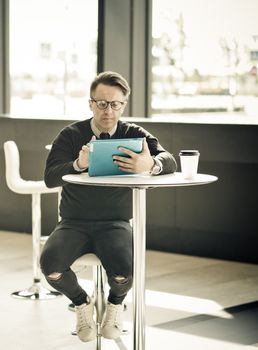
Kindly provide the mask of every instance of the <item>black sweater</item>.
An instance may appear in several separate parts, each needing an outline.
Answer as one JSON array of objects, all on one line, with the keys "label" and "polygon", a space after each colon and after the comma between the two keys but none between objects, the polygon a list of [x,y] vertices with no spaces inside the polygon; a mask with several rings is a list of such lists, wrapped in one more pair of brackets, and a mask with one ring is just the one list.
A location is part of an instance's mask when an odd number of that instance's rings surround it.
[{"label": "black sweater", "polygon": [[[76,122],[64,128],[53,142],[52,148],[47,159],[44,179],[47,187],[52,187],[63,186],[60,208],[60,214],[63,219],[70,219],[91,221],[114,220],[129,220],[132,216],[131,189],[126,188],[100,187],[70,184],[63,181],[62,176],[68,174],[74,174],[78,173],[73,167],[73,162],[77,158],[82,146],[86,144],[91,140],[93,133],[90,124],[91,118],[87,120]],[[176,169],[176,162],[173,156],[162,148],[157,139],[140,126],[130,123],[119,121],[116,132],[111,138],[131,138],[146,137],[148,145],[151,155],[160,160],[163,166],[162,174],[173,173]]]}]

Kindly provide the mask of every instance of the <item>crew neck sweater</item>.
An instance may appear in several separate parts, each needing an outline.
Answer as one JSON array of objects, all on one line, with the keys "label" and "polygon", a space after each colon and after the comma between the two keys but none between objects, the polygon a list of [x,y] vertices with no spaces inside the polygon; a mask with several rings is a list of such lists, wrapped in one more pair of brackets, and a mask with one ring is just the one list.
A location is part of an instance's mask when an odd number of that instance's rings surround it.
[{"label": "crew neck sweater", "polygon": [[[51,150],[47,158],[44,179],[48,188],[62,186],[62,191],[60,207],[60,215],[62,219],[92,221],[106,221],[123,220],[128,221],[132,216],[132,192],[130,188],[90,186],[71,184],[63,181],[62,176],[69,174],[74,174],[78,173],[73,166],[74,159],[77,159],[82,146],[88,143],[94,135],[90,124],[91,118],[86,120],[75,122],[65,127],[57,136],[53,141]],[[156,138],[143,128],[135,124],[126,122],[118,121],[117,129],[112,138],[134,138],[145,137],[151,154],[161,162],[163,167],[162,174],[173,173],[176,169],[176,162],[172,154],[168,152],[161,146]]]}]

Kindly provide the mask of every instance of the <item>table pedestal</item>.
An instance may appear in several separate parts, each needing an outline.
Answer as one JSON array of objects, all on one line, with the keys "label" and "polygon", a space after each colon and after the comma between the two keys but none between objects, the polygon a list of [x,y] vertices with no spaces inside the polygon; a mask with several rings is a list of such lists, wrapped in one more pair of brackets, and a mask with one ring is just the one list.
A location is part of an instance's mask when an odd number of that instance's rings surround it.
[{"label": "table pedestal", "polygon": [[134,350],[145,350],[145,263],[146,241],[146,188],[133,188],[133,235],[134,257],[134,262],[133,289],[133,307],[134,329]]}]

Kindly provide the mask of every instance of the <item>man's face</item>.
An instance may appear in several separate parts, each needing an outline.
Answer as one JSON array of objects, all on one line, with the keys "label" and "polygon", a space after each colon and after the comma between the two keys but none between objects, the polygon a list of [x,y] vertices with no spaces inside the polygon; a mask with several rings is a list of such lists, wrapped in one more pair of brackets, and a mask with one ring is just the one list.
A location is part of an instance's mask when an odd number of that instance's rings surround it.
[{"label": "man's face", "polygon": [[[98,108],[96,102],[90,100],[89,104],[93,114],[94,121],[98,129],[102,132],[107,132],[112,130],[117,123],[125,108],[126,103],[123,104],[121,108],[117,111],[111,108],[110,103],[106,109],[102,110]],[[93,91],[92,98],[95,100],[104,100],[108,102],[115,101],[125,102],[126,98],[125,97],[119,87],[114,86],[110,86],[102,84],[99,84],[94,92]]]}]

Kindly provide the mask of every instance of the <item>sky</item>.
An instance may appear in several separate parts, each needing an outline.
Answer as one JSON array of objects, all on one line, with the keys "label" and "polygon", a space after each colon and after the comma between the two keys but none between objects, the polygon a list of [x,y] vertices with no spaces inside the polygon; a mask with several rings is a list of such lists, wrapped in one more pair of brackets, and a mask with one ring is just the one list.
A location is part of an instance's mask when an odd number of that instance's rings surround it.
[{"label": "sky", "polygon": [[[208,0],[153,0],[153,37],[159,37],[162,32],[166,32],[173,36],[175,32],[175,20],[182,12],[184,19],[186,36],[188,48],[185,51],[185,64],[190,68],[196,67],[204,73],[209,72],[221,72],[224,66],[221,57],[221,50],[218,43],[220,38],[226,38],[230,43],[234,38],[238,41],[243,57],[244,55],[244,48],[247,44],[251,48],[256,48],[258,51],[258,22],[257,18],[258,10],[258,0],[218,0],[214,1]],[[257,35],[257,41],[253,40]]]},{"label": "sky", "polygon": [[10,57],[12,73],[28,70],[38,69],[35,59],[38,55],[40,48],[40,42],[54,43],[56,50],[66,50],[71,53],[74,47],[80,51],[83,62],[84,68],[87,63],[87,58],[89,57],[90,43],[96,41],[97,37],[97,20],[98,0],[10,0]]},{"label": "sky", "polygon": [[[196,68],[203,74],[210,73],[219,74],[225,70],[225,62],[222,58],[222,51],[219,45],[220,38],[224,38],[231,42],[234,38],[238,41],[242,59],[240,67],[244,72],[247,68],[245,46],[258,50],[258,23],[257,19],[258,7],[258,0],[153,0],[153,37],[159,37],[163,31],[174,37],[176,32],[175,25],[175,20],[182,12],[184,20],[184,29],[186,33],[186,42],[187,46],[184,51],[184,67],[190,70]],[[10,50],[11,70],[12,74],[23,71],[39,70],[37,59],[40,46],[39,42],[54,42],[56,50],[65,50],[71,53],[74,47],[80,52],[82,68],[90,58],[89,53],[92,49],[89,44],[97,40],[97,14],[98,0],[10,0]],[[52,68],[55,69],[55,63]]]}]

